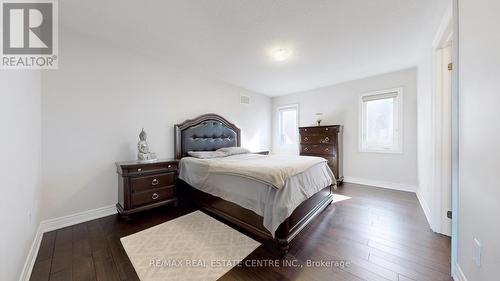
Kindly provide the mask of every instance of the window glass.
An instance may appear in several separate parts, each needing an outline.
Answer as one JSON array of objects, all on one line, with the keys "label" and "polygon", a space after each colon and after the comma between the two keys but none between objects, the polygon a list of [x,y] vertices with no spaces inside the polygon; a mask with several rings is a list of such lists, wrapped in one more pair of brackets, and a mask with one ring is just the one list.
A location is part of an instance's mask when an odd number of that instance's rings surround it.
[{"label": "window glass", "polygon": [[290,107],[286,107],[278,109],[279,115],[279,125],[280,129],[279,129],[281,144],[288,145],[297,143],[297,137],[298,123],[297,116],[298,110],[296,106],[292,106]]},{"label": "window glass", "polygon": [[402,104],[402,89],[398,88],[365,94],[360,97],[360,133],[359,150],[362,152],[377,152],[402,153],[402,116],[401,112]]},{"label": "window glass", "polygon": [[384,99],[369,101],[366,102],[366,147],[383,148],[391,148],[394,144],[394,101],[393,97],[388,99]]}]

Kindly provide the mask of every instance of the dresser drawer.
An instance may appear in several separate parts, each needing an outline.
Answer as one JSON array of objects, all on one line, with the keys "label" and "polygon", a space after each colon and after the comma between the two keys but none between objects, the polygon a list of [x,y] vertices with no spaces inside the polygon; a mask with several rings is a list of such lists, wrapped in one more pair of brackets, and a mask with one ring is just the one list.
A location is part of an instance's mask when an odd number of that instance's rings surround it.
[{"label": "dresser drawer", "polygon": [[329,136],[333,136],[337,133],[335,128],[329,127],[310,127],[306,128],[299,128],[299,131],[301,135],[321,135],[325,136],[327,135]]},{"label": "dresser drawer", "polygon": [[302,144],[325,144],[334,145],[335,141],[335,136],[329,135],[311,135],[307,134],[305,135],[301,135],[301,140],[300,140]]},{"label": "dresser drawer", "polygon": [[173,198],[175,194],[175,189],[175,186],[165,187],[146,191],[132,194],[131,201],[131,208],[137,207],[142,205],[151,204],[157,202],[159,202]]},{"label": "dresser drawer", "polygon": [[331,155],[335,156],[334,148],[332,145],[318,144],[312,144],[310,145],[306,144],[302,144],[301,147],[301,154],[314,154]]},{"label": "dresser drawer", "polygon": [[134,193],[147,190],[161,188],[161,187],[172,186],[175,184],[175,172],[169,172],[167,173],[159,174],[150,176],[130,178],[130,183],[132,192]]}]

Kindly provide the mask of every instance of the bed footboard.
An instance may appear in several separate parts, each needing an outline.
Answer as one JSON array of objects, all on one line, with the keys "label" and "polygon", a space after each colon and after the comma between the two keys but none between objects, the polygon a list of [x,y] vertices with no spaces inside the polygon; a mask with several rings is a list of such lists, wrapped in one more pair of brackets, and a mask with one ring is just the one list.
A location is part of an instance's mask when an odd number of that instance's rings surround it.
[{"label": "bed footboard", "polygon": [[263,217],[250,210],[243,208],[238,205],[194,188],[182,180],[178,180],[180,198],[182,203],[187,204],[192,204],[214,216],[234,226],[238,229],[252,237],[275,249],[278,249],[281,254],[288,252],[290,243],[297,234],[303,229],[322,211],[332,202],[332,186],[326,187],[299,205],[290,216],[280,225],[275,234],[275,239],[271,234],[263,225]]}]

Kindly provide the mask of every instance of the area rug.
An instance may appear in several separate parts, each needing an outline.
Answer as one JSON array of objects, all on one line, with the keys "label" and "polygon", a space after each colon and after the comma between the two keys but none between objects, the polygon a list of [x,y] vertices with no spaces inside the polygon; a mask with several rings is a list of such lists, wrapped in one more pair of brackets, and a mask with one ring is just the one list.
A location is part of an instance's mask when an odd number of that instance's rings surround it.
[{"label": "area rug", "polygon": [[128,236],[121,238],[121,242],[141,281],[192,280],[216,280],[236,265],[261,244],[200,211],[197,211]]}]

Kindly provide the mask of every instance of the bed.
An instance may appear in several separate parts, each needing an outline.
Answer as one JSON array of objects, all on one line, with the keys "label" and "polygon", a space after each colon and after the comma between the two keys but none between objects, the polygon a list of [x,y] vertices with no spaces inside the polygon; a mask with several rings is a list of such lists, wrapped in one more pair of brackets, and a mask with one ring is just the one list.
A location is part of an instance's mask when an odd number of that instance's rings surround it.
[{"label": "bed", "polygon": [[336,182],[331,171],[325,163],[312,166],[304,172],[288,178],[280,188],[254,179],[231,174],[209,173],[209,167],[217,167],[216,163],[223,166],[233,163],[271,160],[259,157],[279,157],[253,154],[246,155],[235,155],[216,160],[190,158],[187,151],[214,151],[220,148],[241,146],[241,134],[240,129],[219,115],[213,114],[206,114],[184,122],[175,126],[175,150],[176,158],[180,159],[179,192],[182,200],[194,204],[201,209],[229,223],[253,237],[278,250],[282,255],[289,250],[290,243],[304,227],[332,202],[332,192]]}]

